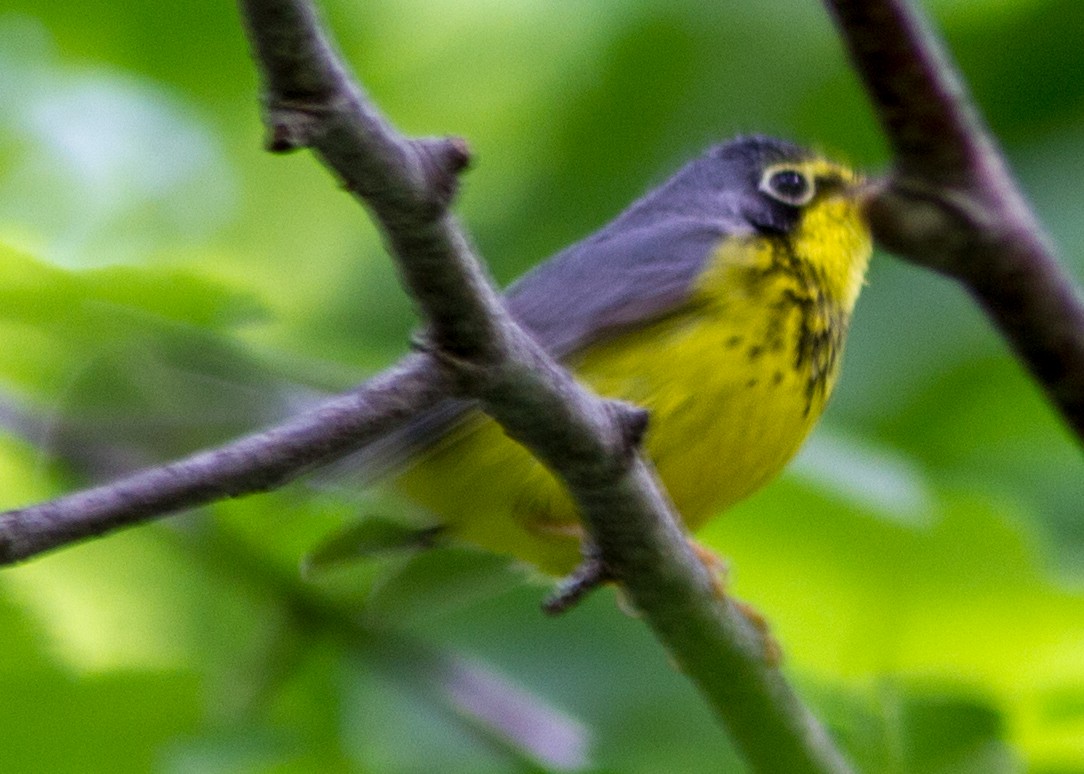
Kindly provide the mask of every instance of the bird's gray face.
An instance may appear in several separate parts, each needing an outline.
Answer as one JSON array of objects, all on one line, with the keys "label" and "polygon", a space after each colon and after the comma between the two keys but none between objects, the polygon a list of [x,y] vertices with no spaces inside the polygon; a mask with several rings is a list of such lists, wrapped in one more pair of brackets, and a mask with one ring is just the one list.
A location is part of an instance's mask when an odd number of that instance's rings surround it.
[{"label": "bird's gray face", "polygon": [[713,181],[721,187],[734,210],[756,231],[765,234],[786,234],[792,232],[800,220],[801,208],[811,200],[815,193],[815,182],[804,168],[813,155],[800,147],[776,139],[756,136],[740,138],[712,149],[704,160],[714,168]]}]

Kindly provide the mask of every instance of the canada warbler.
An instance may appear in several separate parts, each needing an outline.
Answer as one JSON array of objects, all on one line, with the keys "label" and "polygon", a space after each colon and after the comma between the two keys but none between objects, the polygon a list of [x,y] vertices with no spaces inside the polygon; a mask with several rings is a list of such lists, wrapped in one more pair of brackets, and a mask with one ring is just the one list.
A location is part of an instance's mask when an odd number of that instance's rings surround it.
[{"label": "canada warbler", "polygon": [[[644,447],[690,530],[768,482],[791,458],[820,415],[836,380],[845,335],[871,252],[871,238],[858,201],[860,179],[853,171],[786,142],[754,135],[715,146],[634,203],[604,228],[561,252],[520,279],[506,293],[511,313],[544,347],[598,393],[640,405],[651,413]],[[430,512],[449,537],[520,557],[551,573],[565,573],[579,561],[581,532],[575,507],[551,473],[468,403],[448,399],[373,447],[370,464],[404,463],[394,485]]]}]

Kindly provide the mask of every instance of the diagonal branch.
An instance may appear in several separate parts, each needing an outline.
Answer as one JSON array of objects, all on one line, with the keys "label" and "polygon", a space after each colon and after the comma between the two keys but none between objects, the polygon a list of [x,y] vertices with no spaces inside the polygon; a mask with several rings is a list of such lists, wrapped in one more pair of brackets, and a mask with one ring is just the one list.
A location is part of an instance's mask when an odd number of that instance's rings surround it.
[{"label": "diagonal branch", "polygon": [[69,494],[55,500],[0,514],[0,565],[18,562],[52,549],[127,526],[230,497],[275,489],[315,466],[343,456],[387,432],[446,393],[444,375],[427,356],[416,355],[359,388],[329,401],[276,427],[165,465],[138,472],[109,484]]},{"label": "diagonal branch", "polygon": [[941,43],[909,0],[824,0],[832,12],[871,97],[894,154],[894,170],[867,206],[877,240],[886,248],[911,261],[958,278],[982,306],[1084,444],[1084,297],[1057,261],[1052,246],[1023,197]]},{"label": "diagonal branch", "polygon": [[[730,601],[717,594],[712,578],[691,552],[664,493],[636,449],[645,422],[641,411],[600,399],[581,388],[511,320],[456,220],[442,209],[455,183],[448,178],[466,164],[462,143],[409,141],[393,130],[350,80],[324,37],[311,6],[302,0],[242,0],[241,4],[265,82],[267,111],[273,147],[309,144],[373,212],[388,241],[407,286],[429,323],[432,351],[449,370],[463,394],[478,399],[483,408],[555,472],[569,487],[610,575],[623,584],[635,604],[731,730],[738,745],[758,771],[846,772],[847,765],[774,667],[765,662],[765,640]],[[295,133],[291,123],[300,107],[304,131]]]}]

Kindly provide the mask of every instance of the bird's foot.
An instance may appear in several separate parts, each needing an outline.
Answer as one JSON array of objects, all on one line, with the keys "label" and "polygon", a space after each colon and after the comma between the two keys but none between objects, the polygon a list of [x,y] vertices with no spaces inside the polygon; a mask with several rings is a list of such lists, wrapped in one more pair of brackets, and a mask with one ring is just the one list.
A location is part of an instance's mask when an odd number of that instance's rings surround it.
[{"label": "bird's foot", "polygon": [[542,607],[544,612],[551,615],[557,615],[565,612],[577,604],[589,593],[600,586],[613,580],[612,575],[595,551],[585,551],[584,558],[571,574],[561,580],[553,591],[544,601]]},{"label": "bird's foot", "polygon": [[782,664],[783,654],[780,644],[773,634],[766,618],[761,612],[751,605],[730,595],[727,590],[729,579],[729,563],[712,550],[690,538],[689,544],[697,558],[705,568],[712,580],[714,595],[722,601],[730,603],[758,634],[763,644],[763,655],[765,663],[774,667]]}]

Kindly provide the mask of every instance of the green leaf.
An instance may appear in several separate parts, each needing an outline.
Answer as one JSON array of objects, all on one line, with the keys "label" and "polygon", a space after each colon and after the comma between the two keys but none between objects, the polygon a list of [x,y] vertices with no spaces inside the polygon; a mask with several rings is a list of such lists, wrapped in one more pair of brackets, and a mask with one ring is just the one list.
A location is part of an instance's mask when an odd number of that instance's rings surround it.
[{"label": "green leaf", "polygon": [[394,553],[430,548],[439,540],[441,528],[437,527],[422,528],[397,521],[375,517],[368,517],[331,535],[314,548],[304,559],[303,572],[316,573],[340,564],[372,558],[381,554]]}]

